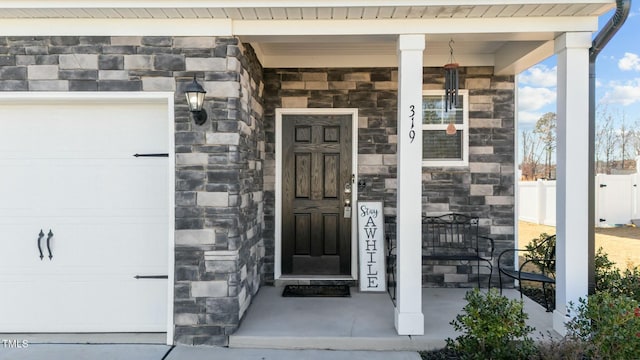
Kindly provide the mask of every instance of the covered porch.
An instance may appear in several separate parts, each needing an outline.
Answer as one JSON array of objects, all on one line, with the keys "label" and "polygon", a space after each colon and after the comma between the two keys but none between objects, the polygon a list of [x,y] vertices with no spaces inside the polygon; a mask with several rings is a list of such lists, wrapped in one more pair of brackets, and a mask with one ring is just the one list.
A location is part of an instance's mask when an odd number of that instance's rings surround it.
[{"label": "covered porch", "polygon": [[[175,126],[170,130],[176,143],[175,232],[169,239],[167,343],[224,344],[228,333],[230,347],[280,347],[427,349],[442,346],[452,330],[448,324],[464,305],[464,289],[423,288],[420,223],[422,215],[452,211],[482,214],[483,233],[497,240],[498,250],[514,247],[516,130],[515,75],[551,55],[558,56],[558,194],[557,296],[555,318],[528,300],[525,308],[538,331],[563,330],[567,304],[587,294],[588,182],[588,64],[592,33],[598,29],[598,17],[614,6],[614,0],[529,1],[515,0],[472,2],[440,1],[438,5],[412,0],[399,7],[394,1],[317,2],[312,0],[257,2],[164,1],[146,0],[113,8],[103,2],[61,0],[52,5],[44,1],[4,2],[0,33],[7,37],[46,37],[53,46],[32,46],[23,53],[1,59],[15,79],[2,84],[5,91],[87,91],[86,84],[107,92],[118,86],[128,91],[167,91],[175,94]],[[384,216],[397,216],[397,307],[386,294],[364,294],[354,291],[349,299],[282,299],[279,288],[268,285],[282,281],[280,215],[281,167],[276,109],[333,108],[358,109],[353,121],[358,146],[349,154],[353,157],[351,202],[385,198]],[[462,150],[468,158],[455,168],[425,164],[423,157],[423,92],[443,88],[440,70],[451,56],[450,41],[454,39],[456,60],[469,73],[462,88],[470,92],[466,133],[471,143]],[[201,127],[189,122],[181,87],[194,76],[205,84],[210,122]],[[64,52],[53,66],[40,64],[52,58],[27,55],[42,50]],[[356,255],[352,255],[349,272],[336,280],[358,282]]]},{"label": "covered porch", "polygon": [[[234,348],[312,349],[355,350],[428,350],[444,347],[446,338],[453,338],[457,336],[449,322],[461,311],[466,302],[464,295],[470,289],[456,288],[422,288],[422,313],[426,314],[424,322],[424,335],[398,335],[394,325],[394,307],[389,295],[385,293],[361,293],[355,288],[351,288],[351,298],[289,298],[281,296],[283,287],[264,286],[259,291],[236,332],[229,338],[229,347]],[[529,316],[528,324],[536,329],[531,337],[538,339],[542,333],[546,338],[549,333],[556,334],[553,330],[552,317],[542,306],[525,297],[524,302],[524,310]],[[519,298],[518,291],[510,289],[505,291],[504,295],[510,298]]]}]

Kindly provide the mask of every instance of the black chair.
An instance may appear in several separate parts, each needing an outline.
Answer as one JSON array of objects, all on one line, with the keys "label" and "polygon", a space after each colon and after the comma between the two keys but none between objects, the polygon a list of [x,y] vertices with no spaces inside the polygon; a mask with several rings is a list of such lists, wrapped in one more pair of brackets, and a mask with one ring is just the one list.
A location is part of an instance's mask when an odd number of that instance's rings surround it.
[{"label": "black chair", "polygon": [[392,302],[396,305],[396,273],[397,269],[396,264],[396,258],[395,245],[387,234],[386,239],[387,252],[386,257],[387,286],[387,290],[391,298]]},{"label": "black chair", "polygon": [[[546,238],[535,247],[531,249],[508,249],[500,253],[498,259],[498,263],[500,290],[502,294],[502,275],[518,281],[518,285],[521,299],[523,298],[522,287],[522,281],[538,282],[542,284],[545,305],[547,312],[551,311],[547,298],[547,285],[555,284],[555,234]],[[520,253],[527,253],[529,254],[517,270],[513,269],[512,263],[508,264],[503,264],[502,257],[512,254],[514,258]],[[530,267],[538,264],[542,266],[537,266],[542,272],[536,272],[526,271],[524,267]],[[542,250],[543,256],[537,256],[534,254],[540,254]],[[547,270],[553,268],[553,273]],[[551,246],[548,243],[553,242]]]}]

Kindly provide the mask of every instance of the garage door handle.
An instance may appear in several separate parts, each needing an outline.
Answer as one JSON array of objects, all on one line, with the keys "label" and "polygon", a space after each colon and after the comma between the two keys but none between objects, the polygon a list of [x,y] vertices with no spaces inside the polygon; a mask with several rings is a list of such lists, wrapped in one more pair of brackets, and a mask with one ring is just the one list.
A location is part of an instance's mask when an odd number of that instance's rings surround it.
[{"label": "garage door handle", "polygon": [[44,233],[42,229],[41,230],[38,237],[37,241],[37,245],[39,252],[39,256],[42,261],[44,257],[42,251],[41,245],[41,241],[45,234]]},{"label": "garage door handle", "polygon": [[53,234],[51,230],[50,230],[47,237],[46,243],[47,249],[49,253],[49,258],[51,261],[53,256],[50,246],[50,241],[54,234]]},{"label": "garage door handle", "polygon": [[136,279],[168,279],[168,275],[137,275],[133,277]]},{"label": "garage door handle", "polygon": [[136,157],[168,157],[168,153],[158,153],[140,154],[137,153],[132,156]]}]

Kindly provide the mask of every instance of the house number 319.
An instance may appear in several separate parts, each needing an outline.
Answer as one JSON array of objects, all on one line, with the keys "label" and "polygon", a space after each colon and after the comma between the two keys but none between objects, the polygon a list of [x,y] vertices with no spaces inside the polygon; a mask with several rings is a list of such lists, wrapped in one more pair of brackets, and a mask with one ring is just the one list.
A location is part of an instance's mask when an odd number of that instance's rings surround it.
[{"label": "house number 319", "polygon": [[415,113],[415,105],[410,105],[409,108],[410,112],[409,116],[411,120],[411,127],[409,133],[410,143],[413,143],[416,134],[414,129],[415,125],[414,123]]}]

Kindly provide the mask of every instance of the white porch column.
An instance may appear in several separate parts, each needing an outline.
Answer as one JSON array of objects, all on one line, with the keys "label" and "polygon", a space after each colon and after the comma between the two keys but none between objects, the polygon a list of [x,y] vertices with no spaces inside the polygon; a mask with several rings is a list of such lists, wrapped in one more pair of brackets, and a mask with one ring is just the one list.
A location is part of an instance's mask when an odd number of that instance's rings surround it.
[{"label": "white porch column", "polygon": [[423,51],[425,47],[425,35],[400,35],[398,41],[398,122],[397,213],[397,277],[395,319],[395,325],[399,335],[422,335],[424,331],[424,318],[422,312],[422,285],[421,281],[422,265],[422,243],[421,228],[422,220],[422,105]]},{"label": "white porch column", "polygon": [[555,51],[557,59],[557,156],[556,233],[557,237],[556,258],[556,307],[553,318],[553,328],[562,335],[566,332],[564,325],[567,320],[567,308],[569,301],[577,305],[579,297],[586,297],[588,290],[588,191],[588,163],[593,160],[588,157],[588,146],[589,142],[588,129],[589,76],[588,51],[591,45],[591,33],[587,32],[564,33],[555,40]]}]

